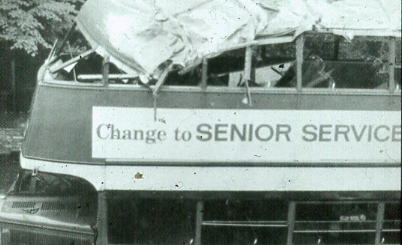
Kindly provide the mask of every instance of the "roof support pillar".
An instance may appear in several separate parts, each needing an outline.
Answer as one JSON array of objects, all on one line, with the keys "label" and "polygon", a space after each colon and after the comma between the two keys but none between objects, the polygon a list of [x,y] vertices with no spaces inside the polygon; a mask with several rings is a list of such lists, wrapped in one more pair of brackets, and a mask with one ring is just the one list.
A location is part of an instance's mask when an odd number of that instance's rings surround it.
[{"label": "roof support pillar", "polygon": [[384,202],[380,202],[378,205],[377,210],[376,227],[375,244],[376,245],[380,245],[381,243],[381,235],[383,227],[384,216],[385,208],[385,204]]},{"label": "roof support pillar", "polygon": [[389,88],[392,93],[396,88],[395,73],[396,52],[396,47],[395,38],[391,37],[388,41],[389,51],[388,59],[389,75]]},{"label": "roof support pillar", "polygon": [[95,245],[108,245],[108,216],[107,197],[107,193],[104,191],[100,191],[102,192],[98,192],[98,204],[96,226],[97,232]]},{"label": "roof support pillar", "polygon": [[202,227],[204,208],[204,202],[202,201],[198,201],[196,207],[196,219],[195,238],[195,245],[201,245],[202,243]]},{"label": "roof support pillar", "polygon": [[288,228],[287,241],[287,245],[293,245],[293,237],[295,221],[296,203],[293,201],[292,200],[289,204],[288,209],[288,222],[287,220]]},{"label": "roof support pillar", "polygon": [[296,70],[297,82],[297,86],[296,84],[297,91],[301,91],[302,89],[302,75],[303,75],[302,71],[304,58],[303,55],[304,45],[305,41],[305,37],[302,35],[298,37],[296,41]]}]

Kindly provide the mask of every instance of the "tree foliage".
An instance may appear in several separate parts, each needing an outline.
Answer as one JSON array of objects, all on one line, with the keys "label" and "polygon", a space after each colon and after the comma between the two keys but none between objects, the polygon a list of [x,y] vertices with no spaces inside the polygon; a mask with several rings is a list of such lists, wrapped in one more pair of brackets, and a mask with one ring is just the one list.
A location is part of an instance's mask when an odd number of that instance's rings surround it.
[{"label": "tree foliage", "polygon": [[12,49],[20,49],[33,56],[37,54],[40,49],[45,48],[50,48],[55,39],[63,35],[67,29],[71,26],[78,9],[85,0],[0,0],[0,43],[7,43],[7,46]]}]

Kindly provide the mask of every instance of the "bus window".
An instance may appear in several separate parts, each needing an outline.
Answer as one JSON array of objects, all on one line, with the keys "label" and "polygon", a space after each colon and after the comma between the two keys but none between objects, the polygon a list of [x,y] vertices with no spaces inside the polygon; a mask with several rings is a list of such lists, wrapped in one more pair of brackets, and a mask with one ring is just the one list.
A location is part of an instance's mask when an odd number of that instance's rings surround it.
[{"label": "bus window", "polygon": [[140,199],[126,193],[115,193],[113,197],[109,200],[108,218],[109,222],[108,233],[109,231],[109,242],[112,244],[190,244],[194,237],[194,202],[188,200],[166,199]]},{"label": "bus window", "polygon": [[[56,74],[55,72],[54,76],[57,80],[70,81],[74,81],[76,80],[82,82],[89,82],[91,80],[81,79],[82,75],[86,76],[90,74],[102,74],[102,57],[94,53],[93,53],[88,56],[81,59],[75,64],[60,70]],[[67,61],[71,58],[70,55],[62,54],[56,64],[60,64]],[[77,79],[79,75],[80,79]],[[94,82],[93,79],[91,82]]]},{"label": "bus window", "polygon": [[381,236],[381,242],[385,244],[401,244],[400,230],[401,220],[401,208],[400,203],[396,202],[397,203],[386,203],[385,206],[383,229]]},{"label": "bus window", "polygon": [[[103,58],[99,55],[93,52],[87,56],[81,58],[75,63],[71,65],[57,71],[52,74],[53,78],[56,80],[91,84],[98,83],[98,84],[102,83],[103,63]],[[113,63],[109,63],[109,77],[108,84],[137,84],[139,79],[126,74],[115,65]],[[62,54],[53,66],[61,65],[66,62],[70,59],[70,55]]]},{"label": "bus window", "polygon": [[[255,46],[250,47],[251,51],[251,65],[249,87],[263,87],[267,88],[272,87],[295,87],[295,84],[289,83],[286,78],[290,76],[287,73],[293,69],[295,56],[295,48],[293,43],[285,43],[281,44],[275,44]],[[244,86],[243,81],[244,83],[246,68],[246,48],[239,49],[227,52],[217,57],[208,60],[208,86],[217,86],[240,87]]]},{"label": "bus window", "polygon": [[294,43],[284,43],[282,44],[275,44],[259,46],[255,48],[253,63],[253,68],[252,73],[253,81],[257,87],[295,87],[295,84],[289,82],[288,78],[289,74],[294,73],[295,55],[295,47]]},{"label": "bus window", "polygon": [[245,48],[226,52],[214,58],[208,59],[208,71],[207,86],[215,86],[236,87],[240,85],[243,75],[245,60]]},{"label": "bus window", "polygon": [[[62,41],[57,41],[49,56],[49,60],[51,60],[49,68],[50,73],[50,77],[46,77],[48,82],[64,82],[91,84],[102,84],[102,79],[104,58],[95,52],[90,46],[80,32],[73,27]],[[112,62],[108,62],[109,71],[108,74],[109,79],[108,84],[137,84],[139,79],[137,76],[127,74],[120,69],[114,64]]]},{"label": "bus window", "polygon": [[377,203],[322,203],[318,202],[313,204],[308,203],[304,204],[298,204],[296,208],[296,214],[294,236],[294,244],[372,244],[375,239],[376,224],[377,216]]},{"label": "bus window", "polygon": [[287,220],[287,205],[286,201],[272,200],[247,200],[230,199],[226,200],[216,200],[206,201],[203,213],[202,244],[218,245],[219,244],[286,244],[287,230],[286,224]]},{"label": "bus window", "polygon": [[378,39],[362,37],[355,37],[350,41],[346,40],[342,37],[328,34],[306,34],[305,39],[303,57],[304,58],[302,72],[302,84],[304,88],[333,88],[368,89],[387,89],[389,86],[389,71],[388,56],[389,52],[388,43],[385,39]]},{"label": "bus window", "polygon": [[198,65],[190,70],[183,74],[181,73],[179,69],[173,69],[173,71],[169,72],[168,76],[163,84],[166,86],[198,86],[201,80],[202,69],[202,65]]}]

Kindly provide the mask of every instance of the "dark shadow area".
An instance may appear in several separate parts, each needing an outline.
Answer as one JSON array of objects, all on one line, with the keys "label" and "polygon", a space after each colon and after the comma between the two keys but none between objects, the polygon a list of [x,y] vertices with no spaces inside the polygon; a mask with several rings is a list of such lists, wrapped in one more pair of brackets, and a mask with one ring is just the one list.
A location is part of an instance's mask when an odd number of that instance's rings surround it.
[{"label": "dark shadow area", "polygon": [[116,194],[108,201],[109,209],[109,241],[114,244],[162,244],[169,245],[180,244],[185,245],[190,244],[191,239],[193,239],[194,227],[195,202],[187,200],[163,199],[138,199],[130,195],[121,196]]},{"label": "dark shadow area", "polygon": [[17,153],[12,153],[14,154],[10,154],[0,155],[0,194],[6,192],[10,187],[17,176],[19,171],[19,154]]}]

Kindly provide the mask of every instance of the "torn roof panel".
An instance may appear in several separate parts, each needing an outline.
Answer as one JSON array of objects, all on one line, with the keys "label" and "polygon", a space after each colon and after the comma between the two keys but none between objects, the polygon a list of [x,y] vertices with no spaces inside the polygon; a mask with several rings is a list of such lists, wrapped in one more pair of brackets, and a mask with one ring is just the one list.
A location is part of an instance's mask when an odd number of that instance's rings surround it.
[{"label": "torn roof panel", "polygon": [[329,32],[350,37],[363,34],[377,36],[400,36],[400,0],[394,0],[285,0],[189,0],[185,1],[173,0],[88,0],[83,7],[77,19],[78,26],[86,38],[99,54],[111,56],[111,61],[127,73],[143,75],[150,77],[158,74],[158,67],[168,61],[185,68],[199,63],[203,58],[243,43],[250,42],[258,38],[269,38],[287,35],[297,36],[301,33],[312,30]]}]

